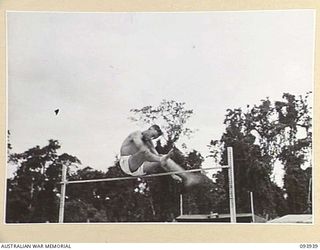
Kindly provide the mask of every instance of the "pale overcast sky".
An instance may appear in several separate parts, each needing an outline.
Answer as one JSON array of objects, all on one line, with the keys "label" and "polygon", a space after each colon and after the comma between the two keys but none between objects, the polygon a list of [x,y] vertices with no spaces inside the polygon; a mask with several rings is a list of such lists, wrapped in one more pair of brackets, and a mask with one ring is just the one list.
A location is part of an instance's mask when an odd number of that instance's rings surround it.
[{"label": "pale overcast sky", "polygon": [[[282,93],[302,94],[313,89],[314,25],[315,12],[311,10],[283,11],[213,12],[183,13],[57,13],[11,12],[7,13],[8,42],[8,128],[11,132],[10,140],[13,147],[13,152],[22,152],[37,145],[45,146],[50,138],[59,140],[62,146],[62,151],[77,156],[84,164],[104,171],[113,163],[125,136],[140,127],[128,120],[131,108],[140,108],[147,105],[158,105],[162,99],[171,99],[186,103],[186,107],[194,110],[194,114],[187,126],[199,130],[192,139],[186,141],[189,148],[198,150],[207,156],[207,145],[211,139],[219,139],[224,130],[223,121],[227,108],[245,107],[247,104],[254,105],[267,96],[274,100],[281,98]],[[61,111],[57,117],[54,112],[58,107]]]}]

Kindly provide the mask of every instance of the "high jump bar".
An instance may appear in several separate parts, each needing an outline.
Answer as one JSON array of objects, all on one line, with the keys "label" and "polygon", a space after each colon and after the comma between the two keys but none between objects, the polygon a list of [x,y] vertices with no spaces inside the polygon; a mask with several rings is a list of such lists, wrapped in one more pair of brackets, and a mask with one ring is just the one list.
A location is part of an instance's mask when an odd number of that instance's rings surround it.
[{"label": "high jump bar", "polygon": [[66,187],[67,184],[85,183],[94,182],[103,182],[114,181],[127,180],[141,178],[147,178],[177,174],[187,172],[196,172],[215,169],[228,169],[229,189],[229,194],[230,216],[230,223],[236,223],[236,212],[235,193],[234,176],[233,153],[233,148],[228,146],[227,153],[228,165],[222,166],[213,167],[181,171],[167,172],[163,173],[151,174],[143,176],[138,176],[122,177],[110,178],[82,180],[67,181],[67,167],[63,164],[62,171],[62,181],[60,182],[61,186],[61,192],[59,210],[59,223],[64,223],[64,209],[65,205]]},{"label": "high jump bar", "polygon": [[220,169],[229,168],[229,166],[221,166],[217,167],[211,167],[205,168],[193,169],[182,171],[177,171],[160,173],[144,175],[140,176],[136,176],[118,177],[110,178],[94,179],[80,180],[76,180],[60,182],[60,184],[64,184],[62,183],[69,184],[87,183],[94,182],[108,182],[115,181],[128,180],[148,178],[163,176],[171,175],[175,174],[179,174],[187,172],[198,172],[215,169]]}]

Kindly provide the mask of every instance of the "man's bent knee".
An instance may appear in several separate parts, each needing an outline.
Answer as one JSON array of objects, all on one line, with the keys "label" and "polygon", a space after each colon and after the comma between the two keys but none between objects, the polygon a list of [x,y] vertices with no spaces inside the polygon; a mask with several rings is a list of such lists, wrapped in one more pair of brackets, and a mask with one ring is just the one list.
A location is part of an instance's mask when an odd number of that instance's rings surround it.
[{"label": "man's bent knee", "polygon": [[143,150],[139,151],[143,156],[145,159],[148,159],[152,157],[154,155],[147,149],[141,149]]}]

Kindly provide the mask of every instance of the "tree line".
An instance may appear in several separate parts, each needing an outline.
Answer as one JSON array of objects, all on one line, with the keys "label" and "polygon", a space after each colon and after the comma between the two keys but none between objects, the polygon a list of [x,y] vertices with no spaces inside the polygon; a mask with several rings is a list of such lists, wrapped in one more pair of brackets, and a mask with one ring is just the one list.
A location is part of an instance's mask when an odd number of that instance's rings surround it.
[{"label": "tree line", "polygon": [[[175,146],[181,138],[196,135],[196,130],[188,128],[188,120],[193,114],[193,109],[187,109],[185,103],[172,100],[164,100],[157,106],[149,106],[131,110],[131,121],[143,124],[160,124],[165,134],[166,141],[157,141],[156,148],[159,153],[164,154],[174,149],[173,160],[186,169],[201,168],[206,157],[211,157],[222,166],[227,164],[226,147],[233,147],[235,172],[236,202],[238,213],[250,212],[250,192],[254,193],[255,214],[268,219],[294,213],[312,213],[311,177],[312,122],[312,108],[310,104],[311,91],[302,96],[284,93],[281,100],[273,101],[267,98],[252,106],[248,105],[245,109],[240,108],[228,109],[224,120],[225,130],[220,138],[208,138],[209,155],[203,155],[197,150],[187,150],[187,144],[180,149]],[[180,195],[183,194],[183,213],[188,214],[229,213],[228,194],[228,178],[226,170],[221,170],[210,176],[198,173],[202,180],[201,184],[189,191],[184,190],[182,185],[177,183],[169,176],[112,182],[105,182],[67,185],[64,222],[172,222],[180,213]],[[58,140],[50,139],[45,147],[36,146],[21,153],[11,153],[10,132],[8,132],[8,164],[13,165],[16,170],[13,177],[7,179],[6,206],[6,223],[53,223],[58,221],[62,166],[67,166],[67,180],[78,180],[120,177],[125,175],[120,169],[116,156],[113,166],[109,166],[107,172],[99,171],[91,167],[81,167],[81,161],[75,156],[66,153],[57,154],[61,146]],[[276,164],[283,166],[284,174],[282,187],[274,181],[274,168]]]}]

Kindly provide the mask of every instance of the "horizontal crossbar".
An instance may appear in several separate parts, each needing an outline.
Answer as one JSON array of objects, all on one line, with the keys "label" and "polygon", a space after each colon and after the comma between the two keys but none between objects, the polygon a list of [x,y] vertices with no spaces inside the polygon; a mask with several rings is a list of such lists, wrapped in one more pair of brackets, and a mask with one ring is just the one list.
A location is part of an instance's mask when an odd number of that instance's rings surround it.
[{"label": "horizontal crossbar", "polygon": [[229,166],[220,166],[218,167],[213,167],[197,169],[194,169],[182,171],[168,172],[139,176],[118,177],[112,178],[94,179],[82,180],[78,180],[70,181],[60,182],[60,184],[74,184],[81,183],[100,182],[120,181],[122,180],[131,180],[141,178],[139,179],[148,178],[163,176],[171,175],[176,174],[195,172],[206,171],[206,170],[221,169],[229,168]]}]

